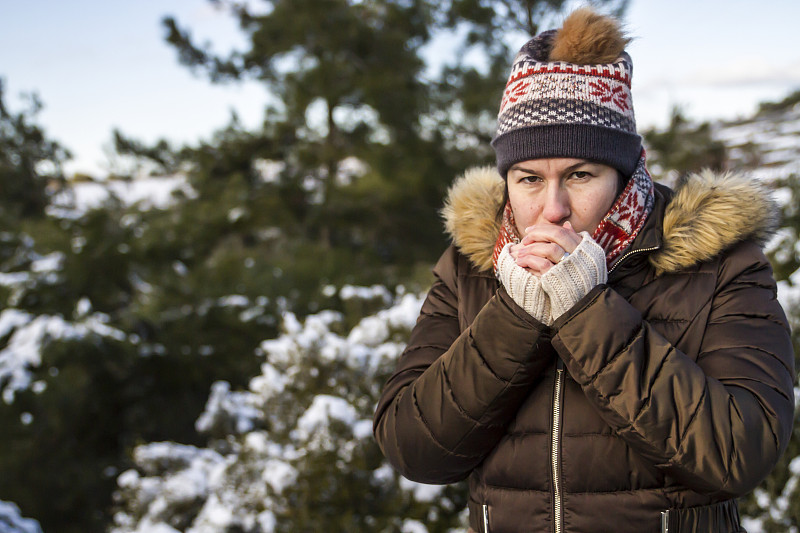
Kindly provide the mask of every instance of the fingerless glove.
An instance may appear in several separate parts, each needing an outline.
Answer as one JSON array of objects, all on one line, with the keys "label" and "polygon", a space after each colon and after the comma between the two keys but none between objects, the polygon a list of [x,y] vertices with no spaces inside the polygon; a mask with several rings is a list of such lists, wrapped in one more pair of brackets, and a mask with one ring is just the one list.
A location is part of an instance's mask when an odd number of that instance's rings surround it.
[{"label": "fingerless glove", "polygon": [[498,275],[500,282],[514,301],[534,318],[548,326],[552,324],[551,306],[549,296],[544,292],[539,278],[517,264],[515,260],[510,254],[509,249],[512,244],[506,244],[498,258]]},{"label": "fingerless glove", "polygon": [[540,282],[541,288],[549,297],[553,322],[567,311],[597,285],[607,282],[607,271],[605,253],[602,247],[595,242],[587,232],[581,232],[582,240],[572,253],[548,270],[541,278]]}]

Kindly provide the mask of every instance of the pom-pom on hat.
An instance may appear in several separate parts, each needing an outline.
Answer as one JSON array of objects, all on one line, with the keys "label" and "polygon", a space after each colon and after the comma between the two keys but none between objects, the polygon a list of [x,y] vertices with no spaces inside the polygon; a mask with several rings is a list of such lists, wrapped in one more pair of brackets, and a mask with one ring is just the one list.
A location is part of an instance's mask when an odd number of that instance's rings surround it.
[{"label": "pom-pom on hat", "polygon": [[497,132],[491,144],[496,151],[498,171],[504,178],[512,164],[531,159],[557,157],[574,157],[599,162],[620,170],[626,178],[632,175],[641,154],[641,137],[637,135],[631,93],[632,61],[624,49],[629,41],[623,33],[617,20],[597,13],[590,8],[582,8],[574,12],[565,20],[561,29],[543,32],[526,43],[515,57],[500,107]]}]

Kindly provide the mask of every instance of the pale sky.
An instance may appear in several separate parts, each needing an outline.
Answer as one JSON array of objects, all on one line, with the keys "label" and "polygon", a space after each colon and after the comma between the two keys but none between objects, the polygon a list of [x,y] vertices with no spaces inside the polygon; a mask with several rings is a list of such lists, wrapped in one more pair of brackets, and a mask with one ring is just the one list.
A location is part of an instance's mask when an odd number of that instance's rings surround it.
[{"label": "pale sky", "polygon": [[[135,138],[150,142],[163,137],[177,144],[209,137],[212,132],[226,124],[233,109],[247,127],[256,128],[261,123],[267,93],[259,84],[213,85],[178,64],[175,51],[164,42],[160,19],[167,14],[174,15],[182,26],[190,28],[197,41],[209,41],[221,52],[242,42],[232,19],[216,12],[207,0],[0,0],[0,77],[5,78],[6,100],[14,111],[20,108],[18,93],[36,91],[46,106],[38,118],[48,134],[73,151],[74,159],[67,167],[68,172],[86,172],[102,177],[109,165],[103,148],[109,146],[114,126]],[[626,18],[627,29],[635,39],[628,49],[634,63],[633,96],[639,129],[665,124],[673,106],[680,104],[691,119],[733,119],[753,112],[759,102],[779,100],[800,87],[800,48],[795,28],[800,17],[800,3],[796,0],[632,0]]]}]

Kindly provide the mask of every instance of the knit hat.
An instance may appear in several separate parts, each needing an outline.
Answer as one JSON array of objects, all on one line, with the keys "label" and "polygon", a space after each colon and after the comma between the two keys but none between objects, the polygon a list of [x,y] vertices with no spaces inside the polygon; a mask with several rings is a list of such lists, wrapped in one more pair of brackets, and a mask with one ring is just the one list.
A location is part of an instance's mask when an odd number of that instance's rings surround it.
[{"label": "knit hat", "polygon": [[491,144],[496,151],[498,171],[504,178],[512,164],[531,159],[554,157],[569,157],[585,159],[605,164],[621,171],[625,177],[631,177],[642,151],[641,137],[637,134],[631,95],[632,61],[624,49],[629,40],[623,34],[616,19],[598,14],[590,8],[582,8],[572,13],[565,21],[561,29],[543,32],[526,43],[515,58],[500,106],[497,132]]}]

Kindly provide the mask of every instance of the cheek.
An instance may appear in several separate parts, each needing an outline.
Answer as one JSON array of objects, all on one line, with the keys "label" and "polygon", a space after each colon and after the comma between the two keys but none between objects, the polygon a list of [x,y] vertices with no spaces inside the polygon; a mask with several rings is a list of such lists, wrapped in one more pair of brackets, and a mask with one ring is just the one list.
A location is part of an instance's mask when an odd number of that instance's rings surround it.
[{"label": "cheek", "polygon": [[[586,218],[590,220],[596,226],[608,212],[616,200],[617,194],[617,189],[615,185],[602,188],[592,195],[592,199],[585,206]],[[592,230],[596,229],[593,226]]]},{"label": "cheek", "polygon": [[509,189],[509,201],[518,226],[526,227],[532,224],[539,209],[538,205],[534,198],[530,197],[512,189]]}]

